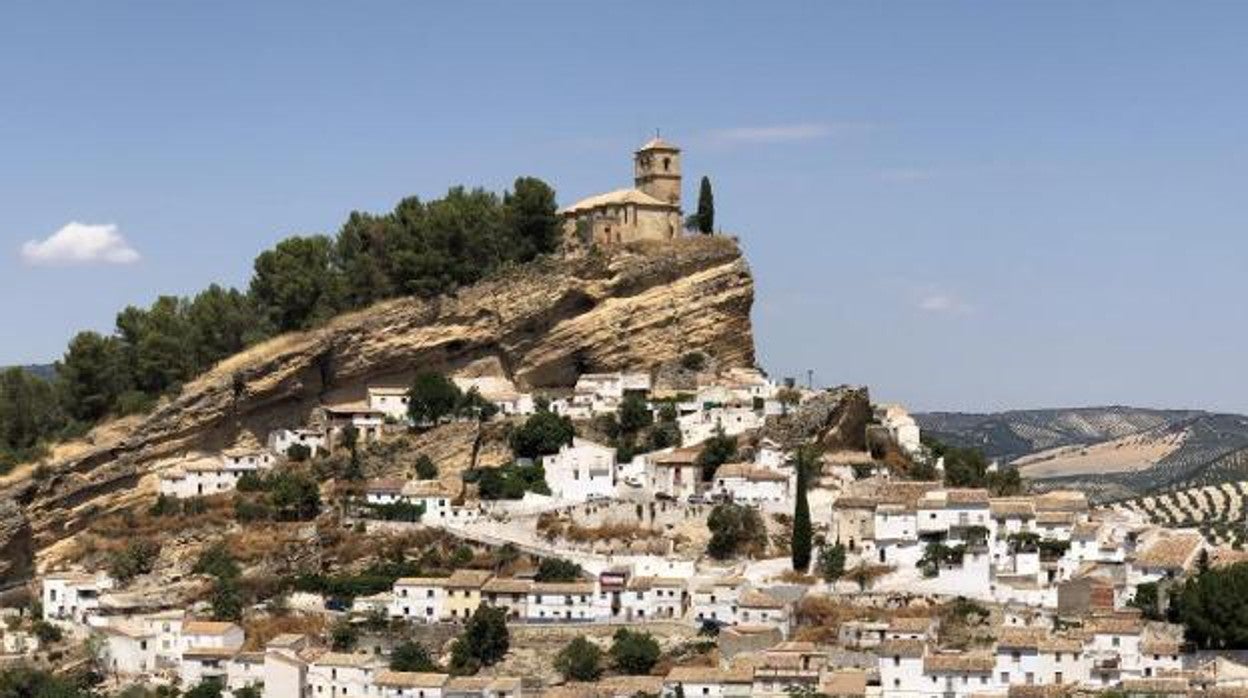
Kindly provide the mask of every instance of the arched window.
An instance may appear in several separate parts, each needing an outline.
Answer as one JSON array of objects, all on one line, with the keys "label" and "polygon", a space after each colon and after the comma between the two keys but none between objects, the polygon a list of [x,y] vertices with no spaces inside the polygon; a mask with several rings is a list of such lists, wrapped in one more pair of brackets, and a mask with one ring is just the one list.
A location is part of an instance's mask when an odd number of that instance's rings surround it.
[{"label": "arched window", "polygon": [[671,161],[670,157],[663,157],[663,165],[664,171],[670,171],[670,161]]}]

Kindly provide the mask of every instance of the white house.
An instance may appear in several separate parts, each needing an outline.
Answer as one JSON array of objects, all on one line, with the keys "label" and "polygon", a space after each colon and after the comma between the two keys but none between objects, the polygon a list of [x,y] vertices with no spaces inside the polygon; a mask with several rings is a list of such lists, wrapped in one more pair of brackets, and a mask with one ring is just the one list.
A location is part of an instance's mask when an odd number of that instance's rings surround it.
[{"label": "white house", "polygon": [[581,375],[576,383],[570,407],[577,411],[587,411],[589,416],[610,413],[617,411],[624,397],[629,393],[648,394],[651,389],[651,380],[649,374],[617,372],[613,373],[590,373]]},{"label": "white house", "polygon": [[451,379],[464,394],[474,390],[484,399],[498,408],[500,414],[521,416],[533,414],[536,408],[533,394],[520,392],[512,381],[504,377],[492,376],[480,376],[476,377],[455,377]]},{"label": "white house", "polygon": [[912,455],[918,455],[922,450],[919,426],[910,414],[899,404],[882,404],[875,407],[875,415],[880,424],[885,427],[890,436],[903,450]]},{"label": "white house", "polygon": [[628,581],[622,600],[623,611],[627,620],[664,619],[680,619],[684,617],[685,603],[685,580],[680,578],[634,577]]},{"label": "white house", "polygon": [[745,463],[731,463],[720,466],[715,472],[714,491],[731,497],[734,501],[750,503],[775,502],[784,502],[790,498],[790,478],[786,474]]},{"label": "white house", "polygon": [[263,671],[264,675],[264,689],[263,693],[265,698],[308,698],[305,690],[308,665],[304,653],[309,644],[307,636],[295,634],[282,634],[269,641],[265,646]]},{"label": "white house", "polygon": [[248,470],[267,469],[273,467],[276,462],[276,456],[272,451],[264,449],[233,449],[222,453],[222,464],[226,469],[235,470]]},{"label": "white house", "polygon": [[446,609],[446,579],[438,577],[409,577],[397,579],[393,586],[390,613],[391,617],[426,623],[436,623],[449,615]]},{"label": "white house", "polygon": [[334,652],[327,652],[307,663],[307,688],[312,698],[347,698],[371,696],[375,693],[374,680],[385,668],[384,661],[379,657],[367,654],[353,654]]},{"label": "white house", "polygon": [[86,625],[88,615],[99,607],[101,593],[114,587],[113,580],[107,575],[102,573],[92,574],[77,572],[50,573],[42,579],[42,597],[43,619],[50,622],[59,621],[82,625]]},{"label": "white house", "polygon": [[162,495],[180,499],[219,494],[234,490],[239,480],[246,474],[270,469],[276,464],[276,455],[271,451],[255,449],[226,451],[220,458],[211,457],[188,460],[160,473],[159,490]]},{"label": "white house", "polygon": [[581,501],[593,498],[609,498],[615,495],[615,466],[616,450],[576,436],[572,444],[561,447],[558,453],[542,457],[542,464],[545,471],[545,478],[553,496],[566,500]]},{"label": "white house", "polygon": [[282,455],[287,455],[290,448],[297,445],[305,447],[313,454],[326,448],[325,437],[324,433],[315,429],[299,428],[295,429],[280,429],[270,432],[267,439],[267,446],[273,452]]},{"label": "white house", "polygon": [[734,625],[738,622],[737,613],[740,590],[743,580],[735,577],[725,577],[695,585],[691,594],[690,619],[697,625],[708,622],[724,625]]},{"label": "white house", "polygon": [[402,387],[373,386],[367,389],[367,404],[372,411],[382,414],[386,418],[393,421],[406,422],[408,418],[408,388]]},{"label": "white house", "polygon": [[922,640],[894,640],[881,643],[877,650],[880,685],[885,696],[925,695],[930,688],[924,681],[924,658],[926,646]]},{"label": "white house", "polygon": [[721,431],[727,436],[735,436],[750,430],[759,428],[762,424],[762,418],[753,409],[746,407],[712,407],[678,417],[678,423],[682,436],[682,444],[689,446],[701,443]]},{"label": "white house", "polygon": [[155,670],[157,641],[154,633],[150,632],[140,621],[128,618],[114,618],[99,629],[102,640],[102,661],[108,671],[118,675],[131,676],[146,674]]},{"label": "white house", "polygon": [[380,692],[380,698],[443,698],[443,692],[449,678],[448,674],[419,672],[405,672],[386,670],[378,673],[374,681],[376,687]]},{"label": "white house", "polygon": [[739,625],[774,627],[779,629],[787,637],[789,620],[788,605],[783,601],[761,591],[755,590],[749,590],[742,593],[738,601],[737,617]]},{"label": "white house", "polygon": [[588,622],[598,619],[599,611],[595,602],[596,592],[595,583],[588,581],[549,583],[535,582],[528,590],[525,607],[526,619],[530,621],[559,622]]},{"label": "white house", "polygon": [[678,690],[685,696],[692,698],[702,697],[711,698],[745,698],[751,695],[754,673],[753,666],[736,666],[728,668],[687,666],[678,666],[671,669],[664,680],[663,695],[669,696],[676,695]]},{"label": "white house", "polygon": [[653,492],[665,494],[677,498],[683,498],[704,490],[702,480],[702,468],[696,463],[700,450],[694,446],[667,450],[647,455],[647,479]]},{"label": "white house", "polygon": [[347,428],[354,428],[359,443],[366,443],[380,438],[385,420],[386,413],[374,408],[366,402],[353,403],[325,406],[324,411],[327,420],[326,433],[327,448],[333,449],[340,443],[343,435]]}]

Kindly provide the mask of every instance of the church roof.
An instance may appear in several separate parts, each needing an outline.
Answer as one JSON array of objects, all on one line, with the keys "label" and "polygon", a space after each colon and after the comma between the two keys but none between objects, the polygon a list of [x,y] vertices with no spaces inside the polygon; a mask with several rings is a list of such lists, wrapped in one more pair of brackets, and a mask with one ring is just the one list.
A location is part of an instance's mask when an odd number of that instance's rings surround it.
[{"label": "church roof", "polygon": [[606,206],[629,204],[674,208],[675,205],[661,200],[635,188],[618,190],[585,198],[560,210],[559,213],[564,214],[593,209]]},{"label": "church roof", "polygon": [[649,150],[664,150],[676,152],[679,152],[680,149],[676,146],[660,137],[656,136],[639,148],[638,152]]}]

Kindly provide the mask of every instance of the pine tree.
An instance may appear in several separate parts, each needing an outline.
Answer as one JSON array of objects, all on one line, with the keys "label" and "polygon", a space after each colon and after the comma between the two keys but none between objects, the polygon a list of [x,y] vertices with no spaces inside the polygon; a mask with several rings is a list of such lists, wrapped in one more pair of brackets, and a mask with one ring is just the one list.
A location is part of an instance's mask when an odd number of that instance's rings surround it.
[{"label": "pine tree", "polygon": [[714,229],[714,198],[709,177],[703,176],[700,183],[699,194],[696,217],[698,230],[704,234],[711,234]]}]

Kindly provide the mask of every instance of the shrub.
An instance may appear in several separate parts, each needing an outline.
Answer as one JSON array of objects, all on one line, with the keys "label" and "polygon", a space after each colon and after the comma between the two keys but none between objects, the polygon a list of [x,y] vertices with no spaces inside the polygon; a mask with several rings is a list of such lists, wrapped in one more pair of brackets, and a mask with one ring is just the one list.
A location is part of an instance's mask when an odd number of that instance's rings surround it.
[{"label": "shrub", "polygon": [[766,527],[757,510],[751,507],[730,503],[716,505],[707,520],[707,526],[711,533],[711,537],[707,547],[708,554],[715,559],[726,560],[741,554],[751,555],[762,552],[766,546]]},{"label": "shrub", "polygon": [[43,620],[37,620],[32,627],[32,631],[41,644],[46,645],[61,641],[63,637],[62,631],[58,626]]},{"label": "shrub", "polygon": [[436,672],[440,669],[426,648],[420,643],[409,640],[395,647],[390,657],[389,668],[394,671],[413,672]]},{"label": "shrub", "polygon": [[423,480],[430,480],[438,477],[438,469],[429,456],[422,453],[417,459],[415,466],[416,478]]},{"label": "shrub", "polygon": [[695,351],[684,354],[680,359],[680,364],[683,369],[696,372],[704,370],[706,363],[706,356],[700,352]]},{"label": "shrub", "polygon": [[155,502],[149,510],[150,515],[158,517],[169,516],[175,516],[181,513],[182,507],[177,499],[164,494],[160,494]]},{"label": "shrub", "polygon": [[576,638],[563,648],[556,656],[554,666],[566,679],[585,682],[596,681],[601,677],[602,671],[601,666],[602,653],[599,647],[582,636]]},{"label": "shrub", "polygon": [[634,631],[621,627],[615,634],[609,651],[615,670],[624,674],[637,675],[648,674],[657,662],[661,653],[658,642],[648,633]]},{"label": "shrub", "polygon": [[153,541],[141,539],[130,542],[124,549],[115,552],[111,555],[108,565],[108,573],[115,579],[121,582],[127,582],[137,576],[151,572],[160,551],[160,545]]},{"label": "shrub", "polygon": [[475,674],[480,668],[495,664],[505,656],[509,648],[509,633],[507,627],[505,610],[487,605],[481,605],[470,618],[461,634],[453,643],[450,668],[452,673],[459,675]]},{"label": "shrub", "polygon": [[570,419],[559,416],[547,410],[540,410],[528,418],[523,425],[512,432],[509,438],[510,446],[517,457],[536,459],[541,456],[556,453],[560,447],[571,443],[575,435],[575,429]]},{"label": "shrub", "polygon": [[207,548],[201,553],[191,571],[198,574],[205,574],[220,579],[233,579],[238,577],[240,570],[237,562],[222,543],[218,543]]},{"label": "shrub", "polygon": [[580,565],[570,561],[559,558],[545,558],[541,562],[534,578],[536,582],[569,582],[576,581],[582,578],[583,571]]},{"label": "shrub", "polygon": [[330,630],[330,644],[333,651],[340,652],[350,652],[354,650],[358,642],[359,636],[358,632],[354,626],[348,621],[344,619],[335,623]]}]

